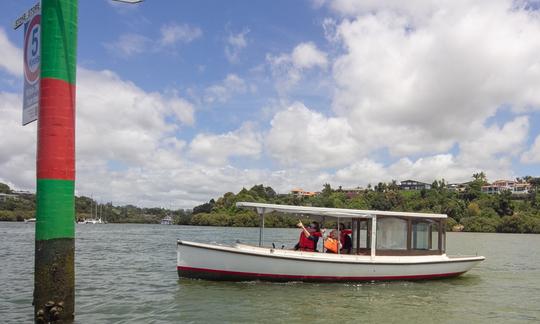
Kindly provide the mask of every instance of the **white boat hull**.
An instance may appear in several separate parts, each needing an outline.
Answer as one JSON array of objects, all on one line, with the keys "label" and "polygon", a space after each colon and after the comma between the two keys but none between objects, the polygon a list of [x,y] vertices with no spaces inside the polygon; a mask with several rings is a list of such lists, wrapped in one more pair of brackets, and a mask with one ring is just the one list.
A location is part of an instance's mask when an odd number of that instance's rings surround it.
[{"label": "white boat hull", "polygon": [[469,257],[449,257],[445,255],[407,256],[375,256],[372,260],[371,256],[355,255],[342,255],[263,248],[244,245],[237,245],[233,247],[206,244],[182,241],[178,241],[177,250],[177,270],[180,277],[216,280],[230,280],[234,281],[251,280],[282,281],[363,281],[388,280],[419,280],[452,277],[461,275],[486,258],[481,256]]}]

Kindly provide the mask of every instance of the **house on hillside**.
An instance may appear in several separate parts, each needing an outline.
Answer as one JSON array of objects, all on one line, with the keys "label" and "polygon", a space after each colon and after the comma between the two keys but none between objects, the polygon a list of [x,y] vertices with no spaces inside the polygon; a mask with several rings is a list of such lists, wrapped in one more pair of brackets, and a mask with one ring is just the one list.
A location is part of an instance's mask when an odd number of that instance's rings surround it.
[{"label": "house on hillside", "polygon": [[531,184],[527,183],[516,183],[512,191],[512,194],[517,195],[525,194],[529,194],[533,189]]},{"label": "house on hillside", "polygon": [[399,186],[400,190],[418,190],[427,189],[425,190],[431,189],[431,184],[425,183],[419,181],[411,180],[404,180],[406,181],[401,181]]},{"label": "house on hillside", "polygon": [[532,187],[529,183],[523,182],[519,182],[511,180],[497,180],[490,184],[482,186],[481,191],[487,194],[498,194],[504,191],[510,191],[514,195],[519,195],[528,194],[531,189],[532,191]]},{"label": "house on hillside", "polygon": [[317,192],[306,191],[301,188],[295,188],[291,190],[291,194],[296,197],[309,197],[317,195]]},{"label": "house on hillside", "polygon": [[16,195],[20,198],[27,199],[34,199],[34,196],[35,194],[29,191],[19,190],[14,190],[12,193]]},{"label": "house on hillside", "polygon": [[360,187],[352,188],[341,188],[340,186],[340,190],[349,198],[352,198],[360,194],[365,191],[365,189]]},{"label": "house on hillside", "polygon": [[9,199],[19,199],[19,197],[17,195],[13,194],[0,193],[0,201],[5,201]]},{"label": "house on hillside", "polygon": [[467,186],[470,182],[466,182],[464,183],[455,183],[447,184],[446,187],[449,191],[463,192],[466,190]]}]

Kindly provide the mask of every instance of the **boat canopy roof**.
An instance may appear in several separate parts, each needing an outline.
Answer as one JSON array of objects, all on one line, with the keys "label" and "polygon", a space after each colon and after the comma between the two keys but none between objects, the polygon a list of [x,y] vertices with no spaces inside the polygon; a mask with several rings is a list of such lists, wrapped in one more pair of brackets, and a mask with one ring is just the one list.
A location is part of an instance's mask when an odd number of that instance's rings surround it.
[{"label": "boat canopy roof", "polygon": [[294,214],[304,214],[324,216],[340,218],[371,218],[374,216],[395,216],[402,217],[425,218],[447,218],[446,214],[425,213],[411,212],[382,211],[374,210],[361,210],[353,209],[331,208],[315,207],[271,204],[250,202],[237,202],[236,207],[252,208],[256,209],[259,214],[265,214],[273,211]]}]

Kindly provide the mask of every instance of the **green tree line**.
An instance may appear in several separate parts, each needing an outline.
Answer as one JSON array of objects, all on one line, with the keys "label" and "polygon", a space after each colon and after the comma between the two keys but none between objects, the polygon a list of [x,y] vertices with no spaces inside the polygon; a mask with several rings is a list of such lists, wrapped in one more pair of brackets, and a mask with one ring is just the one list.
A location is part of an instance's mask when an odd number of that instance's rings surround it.
[{"label": "green tree line", "polygon": [[[241,201],[322,207],[401,211],[439,213],[448,214],[447,229],[475,232],[530,233],[540,233],[540,196],[538,192],[540,185],[540,178],[524,177],[533,187],[533,192],[517,197],[508,191],[492,195],[482,193],[481,187],[487,183],[485,174],[481,172],[473,175],[472,181],[468,182],[461,191],[449,190],[444,180],[435,180],[429,190],[400,190],[395,180],[389,183],[381,182],[353,195],[345,193],[341,188],[333,188],[326,183],[318,195],[307,197],[296,196],[292,194],[277,194],[273,188],[259,184],[248,189],[244,188],[237,193],[228,192],[220,197],[194,207],[193,210],[170,210],[162,208],[141,208],[133,205],[115,206],[111,203],[100,204],[88,197],[76,197],[76,219],[88,218],[95,214],[96,204],[104,220],[113,223],[159,223],[161,219],[168,215],[172,217],[175,224],[185,225],[250,227],[259,225],[259,219],[254,211],[236,208],[236,202]],[[31,193],[14,199],[6,198],[0,201],[0,220],[21,221],[35,216],[35,197]],[[265,227],[294,227],[298,219],[283,214],[272,213],[265,218]],[[12,193],[8,186],[0,183],[0,193]]]},{"label": "green tree line", "polygon": [[[191,211],[182,209],[176,210],[171,210],[163,208],[143,208],[132,205],[116,206],[111,203],[100,203],[89,197],[81,196],[75,198],[75,220],[83,220],[89,218],[97,218],[101,217],[103,221],[111,223],[152,223],[157,224],[166,216],[171,216],[178,223],[182,219],[191,214]],[[13,190],[6,184],[0,182],[0,194],[5,194],[10,196],[0,196],[0,221],[22,221],[35,217],[35,195],[30,193],[18,194],[14,194]]]},{"label": "green tree line", "polygon": [[[272,188],[262,185],[256,185],[249,189],[244,188],[236,194],[229,192],[216,199],[195,207],[192,214],[181,222],[186,225],[221,226],[258,226],[259,220],[255,212],[236,208],[236,202],[241,201],[337,208],[442,213],[448,215],[447,229],[474,232],[535,233],[540,233],[540,196],[538,192],[540,178],[528,177],[528,181],[534,186],[534,192],[516,197],[508,190],[499,194],[489,195],[481,192],[481,187],[487,183],[484,173],[473,174],[473,180],[467,184],[462,191],[449,190],[444,180],[434,181],[430,190],[400,190],[396,182],[378,184],[354,195],[347,194],[339,188],[334,190],[328,183],[324,185],[319,195],[308,197],[301,197],[290,194],[278,196]],[[265,218],[265,227],[294,227],[297,219],[281,214],[271,214]]]}]

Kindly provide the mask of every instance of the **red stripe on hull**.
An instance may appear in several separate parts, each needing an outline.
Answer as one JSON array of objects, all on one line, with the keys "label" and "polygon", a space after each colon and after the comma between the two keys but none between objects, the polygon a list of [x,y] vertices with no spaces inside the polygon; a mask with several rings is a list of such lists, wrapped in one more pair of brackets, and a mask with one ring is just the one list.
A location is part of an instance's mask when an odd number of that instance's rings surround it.
[{"label": "red stripe on hull", "polygon": [[179,276],[182,277],[218,280],[253,280],[280,281],[367,281],[412,280],[419,280],[457,277],[465,272],[435,274],[415,275],[389,276],[350,277],[328,276],[311,276],[276,274],[271,274],[244,272],[242,272],[188,267],[182,266],[178,266],[177,268]]},{"label": "red stripe on hull", "polygon": [[41,93],[38,123],[37,175],[38,179],[50,179],[75,180],[75,86],[70,84],[65,81],[51,78],[45,78],[41,80],[40,89]]}]

